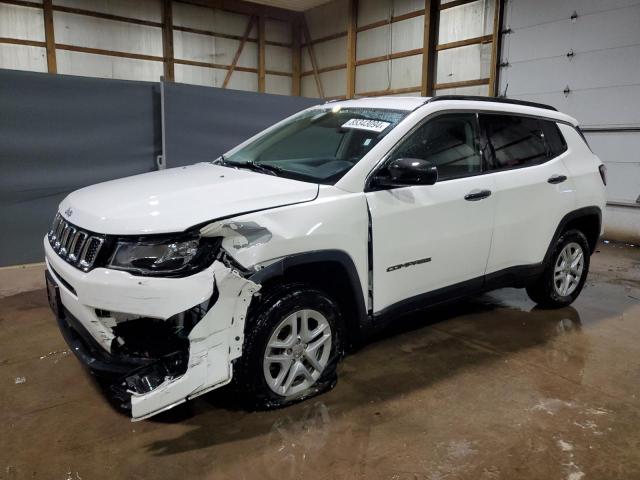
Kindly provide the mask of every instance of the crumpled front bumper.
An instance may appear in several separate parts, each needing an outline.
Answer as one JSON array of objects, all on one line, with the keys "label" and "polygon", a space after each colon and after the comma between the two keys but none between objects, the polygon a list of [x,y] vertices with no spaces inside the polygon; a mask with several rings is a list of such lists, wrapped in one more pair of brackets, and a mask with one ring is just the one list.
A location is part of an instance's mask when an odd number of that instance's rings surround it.
[{"label": "crumpled front bumper", "polygon": [[[45,237],[45,250],[47,273],[57,285],[62,306],[58,321],[61,330],[72,351],[93,373],[117,379],[113,387],[130,396],[131,417],[135,420],[144,419],[230,382],[232,377],[232,361],[242,354],[245,317],[252,297],[261,287],[217,260],[206,270],[185,278],[153,278],[133,276],[125,272],[101,268],[83,272],[68,264],[55,253]],[[152,359],[123,355],[113,349],[117,339],[112,327],[98,313],[103,310],[164,320],[202,304],[210,299],[215,301],[188,334],[188,346],[183,355]],[[146,375],[155,377],[142,394],[130,386]]]}]

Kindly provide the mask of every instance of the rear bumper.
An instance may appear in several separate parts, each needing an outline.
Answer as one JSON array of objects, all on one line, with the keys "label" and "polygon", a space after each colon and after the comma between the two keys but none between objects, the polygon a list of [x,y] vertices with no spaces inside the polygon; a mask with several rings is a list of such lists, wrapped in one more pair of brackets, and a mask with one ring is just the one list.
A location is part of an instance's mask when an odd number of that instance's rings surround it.
[{"label": "rear bumper", "polygon": [[[232,377],[232,361],[241,355],[244,332],[244,319],[252,297],[260,287],[217,260],[209,269],[190,277],[173,279],[136,277],[125,273],[106,269],[97,269],[85,273],[64,262],[51,248],[45,238],[46,275],[58,285],[61,307],[56,315],[61,332],[73,352],[93,374],[113,380],[113,389],[119,399],[130,403],[132,419],[137,420],[149,417],[199,395],[228,383]],[[189,333],[183,349],[155,358],[126,355],[118,347],[118,338],[114,331],[114,319],[98,315],[102,310],[145,317],[157,322],[163,322],[204,304],[208,308]]]}]

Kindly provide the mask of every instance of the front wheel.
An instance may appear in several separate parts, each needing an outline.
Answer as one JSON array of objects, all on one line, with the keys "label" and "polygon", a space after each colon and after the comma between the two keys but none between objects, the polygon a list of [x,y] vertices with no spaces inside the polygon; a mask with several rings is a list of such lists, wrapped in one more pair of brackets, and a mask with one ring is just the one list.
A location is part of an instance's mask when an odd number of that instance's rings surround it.
[{"label": "front wheel", "polygon": [[342,333],[340,311],[337,304],[326,294],[316,289],[296,284],[282,286],[265,294],[257,308],[251,313],[247,322],[243,354],[234,367],[234,382],[248,407],[261,409],[281,407],[315,395],[332,388],[336,382],[336,366],[342,355]]},{"label": "front wheel", "polygon": [[526,289],[530,298],[539,305],[546,308],[559,308],[569,305],[578,297],[585,283],[590,265],[589,246],[585,236],[580,230],[570,230],[563,233],[556,242],[552,251],[549,262],[540,278]]}]

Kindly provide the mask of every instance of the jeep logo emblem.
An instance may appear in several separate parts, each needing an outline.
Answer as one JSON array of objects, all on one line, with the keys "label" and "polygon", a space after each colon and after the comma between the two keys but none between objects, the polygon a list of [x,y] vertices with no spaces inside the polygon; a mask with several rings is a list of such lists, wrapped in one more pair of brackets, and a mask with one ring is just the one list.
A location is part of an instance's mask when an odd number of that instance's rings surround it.
[{"label": "jeep logo emblem", "polygon": [[64,214],[68,217],[70,217],[73,213],[73,211],[71,207],[67,208],[64,212]]}]

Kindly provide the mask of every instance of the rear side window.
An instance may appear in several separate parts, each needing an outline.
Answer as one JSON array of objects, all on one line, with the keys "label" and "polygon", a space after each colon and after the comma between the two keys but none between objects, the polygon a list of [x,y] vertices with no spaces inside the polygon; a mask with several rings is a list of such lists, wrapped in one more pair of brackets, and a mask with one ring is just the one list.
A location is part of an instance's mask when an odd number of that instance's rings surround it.
[{"label": "rear side window", "polygon": [[480,121],[489,141],[488,147],[491,151],[488,160],[489,170],[514,168],[542,163],[548,159],[548,155],[543,128],[543,121],[536,118],[496,114],[480,114]]},{"label": "rear side window", "polygon": [[544,135],[548,150],[549,158],[555,157],[563,153],[567,150],[567,144],[559,129],[558,125],[554,121],[540,120],[542,124]]}]

